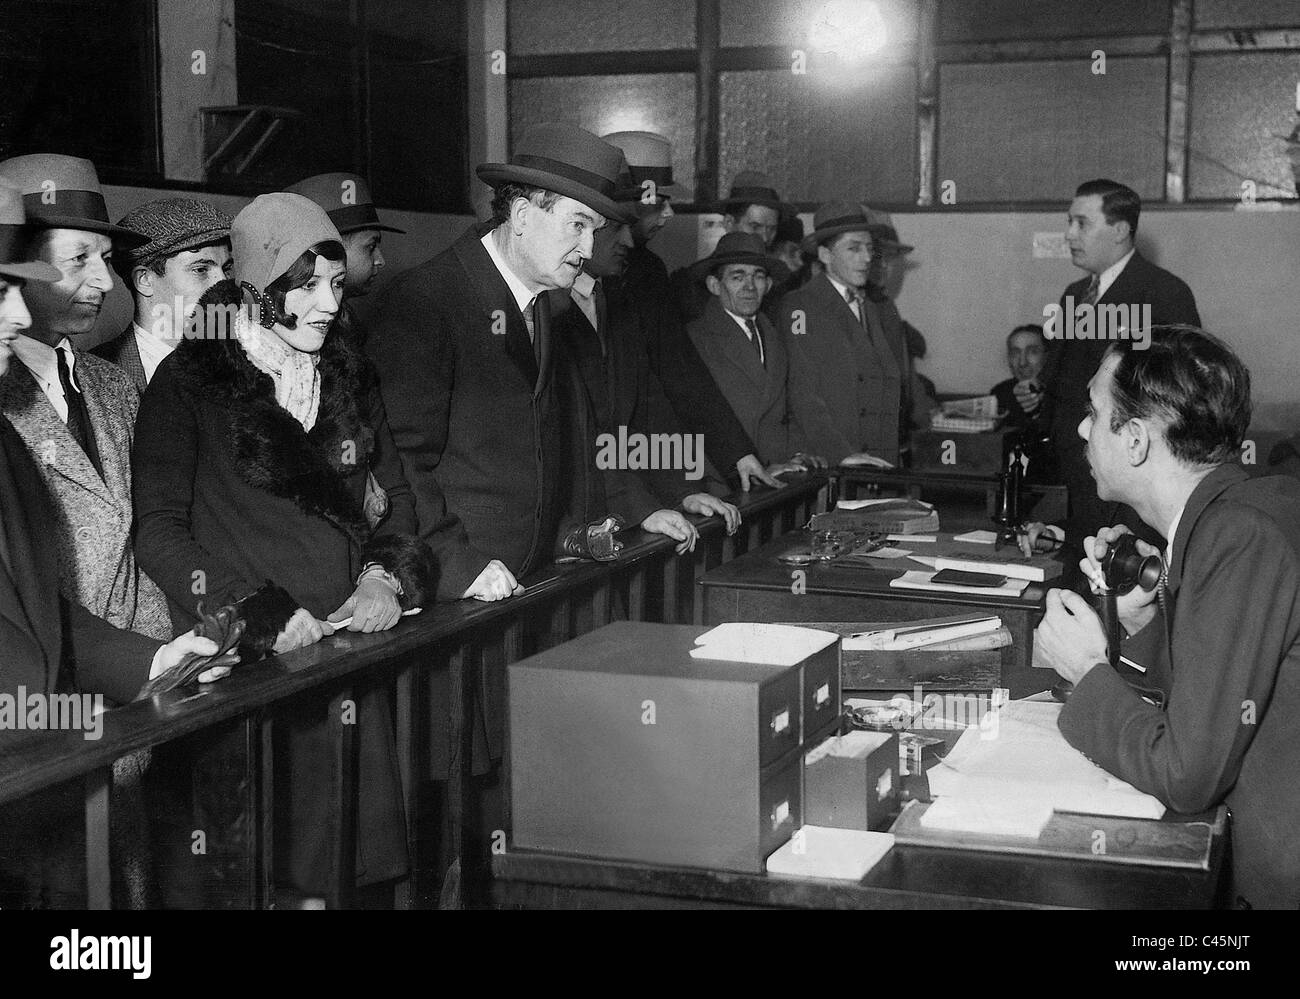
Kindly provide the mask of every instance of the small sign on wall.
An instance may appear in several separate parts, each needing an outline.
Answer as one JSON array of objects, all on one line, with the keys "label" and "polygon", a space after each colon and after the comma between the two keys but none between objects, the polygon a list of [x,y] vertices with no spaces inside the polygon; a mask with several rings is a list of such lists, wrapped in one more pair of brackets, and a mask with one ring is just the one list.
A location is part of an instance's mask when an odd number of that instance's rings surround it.
[{"label": "small sign on wall", "polygon": [[1070,259],[1071,255],[1063,232],[1035,232],[1033,235],[1032,250],[1033,259]]}]

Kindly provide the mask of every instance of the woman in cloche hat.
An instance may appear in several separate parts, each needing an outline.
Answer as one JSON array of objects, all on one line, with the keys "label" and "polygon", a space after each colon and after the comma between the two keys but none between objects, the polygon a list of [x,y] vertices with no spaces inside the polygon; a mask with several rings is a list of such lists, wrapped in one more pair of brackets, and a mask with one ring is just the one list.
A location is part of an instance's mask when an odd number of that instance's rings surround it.
[{"label": "woman in cloche hat", "polygon": [[[415,509],[374,378],[338,325],[346,256],[337,230],[323,209],[300,194],[261,195],[235,217],[230,231],[235,275],[204,294],[186,339],[159,367],[142,403],[134,456],[138,559],[161,586],[179,623],[193,620],[198,598],[213,606],[239,602],[247,628],[241,650],[257,655],[309,645],[338,629],[369,632],[389,629],[433,592],[433,558],[416,534]],[[308,895],[323,894],[329,855],[325,838],[328,770],[327,699],[318,697],[292,708],[282,723],[290,738],[282,772],[290,787],[289,804],[287,864],[276,864],[294,889]],[[371,884],[400,877],[406,872],[405,827],[395,769],[387,691],[362,685],[356,698],[361,745],[358,883]],[[387,494],[390,510],[374,530],[362,509],[369,472]]]}]

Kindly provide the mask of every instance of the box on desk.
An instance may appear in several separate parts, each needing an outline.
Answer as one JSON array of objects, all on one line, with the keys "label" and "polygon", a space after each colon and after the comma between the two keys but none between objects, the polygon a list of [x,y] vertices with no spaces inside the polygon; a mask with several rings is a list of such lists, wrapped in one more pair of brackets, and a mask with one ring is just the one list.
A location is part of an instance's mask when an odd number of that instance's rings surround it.
[{"label": "box on desk", "polygon": [[911,440],[913,471],[956,472],[996,475],[1001,469],[1004,456],[1004,430],[973,433],[959,433],[947,430],[920,429],[913,432]]},{"label": "box on desk", "polygon": [[808,752],[805,759],[805,821],[808,825],[861,830],[883,830],[892,823],[897,808],[899,788],[899,740],[897,734],[862,731],[853,731],[843,736],[834,736]]},{"label": "box on desk", "polygon": [[509,666],[511,782],[514,845],[523,848],[662,864],[761,872],[765,858],[802,824],[802,747],[837,727],[840,719],[839,648],[837,642],[791,666],[692,658],[690,652],[705,628],[621,621]]}]

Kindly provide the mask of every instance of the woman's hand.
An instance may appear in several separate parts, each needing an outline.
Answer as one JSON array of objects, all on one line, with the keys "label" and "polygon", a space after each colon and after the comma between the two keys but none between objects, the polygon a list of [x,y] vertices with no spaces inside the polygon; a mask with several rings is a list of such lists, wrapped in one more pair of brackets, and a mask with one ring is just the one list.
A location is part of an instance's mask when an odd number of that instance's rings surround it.
[{"label": "woman's hand", "polygon": [[678,555],[693,550],[698,539],[698,531],[680,512],[664,509],[652,513],[641,522],[641,528],[649,533],[662,534],[678,542],[676,549]]},{"label": "woman's hand", "polygon": [[681,505],[684,510],[690,513],[703,516],[714,515],[721,516],[725,522],[727,535],[733,535],[741,524],[741,516],[737,507],[708,493],[695,493],[687,496],[682,500]]},{"label": "woman's hand", "polygon": [[395,587],[380,576],[371,575],[361,579],[353,593],[338,609],[329,615],[328,621],[332,624],[351,619],[346,626],[348,631],[369,633],[386,630],[394,626],[401,617],[401,609]]},{"label": "woman's hand", "polygon": [[328,622],[315,619],[306,609],[298,608],[277,637],[273,650],[277,654],[308,646],[333,633],[334,629]]}]

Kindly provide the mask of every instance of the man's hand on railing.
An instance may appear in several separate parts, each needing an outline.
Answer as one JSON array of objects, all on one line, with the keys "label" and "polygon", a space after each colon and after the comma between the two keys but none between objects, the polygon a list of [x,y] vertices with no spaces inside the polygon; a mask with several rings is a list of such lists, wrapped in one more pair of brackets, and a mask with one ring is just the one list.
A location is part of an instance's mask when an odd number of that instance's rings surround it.
[{"label": "man's hand on railing", "polygon": [[641,522],[641,528],[650,533],[661,534],[679,542],[676,548],[677,555],[693,550],[698,539],[698,531],[681,513],[672,510],[662,509],[652,513]]},{"label": "man's hand on railing", "polygon": [[682,500],[681,505],[687,512],[703,516],[716,515],[724,518],[727,535],[734,535],[741,523],[741,515],[737,507],[708,493],[696,493],[689,495]]},{"label": "man's hand on railing", "polygon": [[362,577],[348,600],[328,617],[328,621],[334,628],[346,628],[351,631],[369,633],[391,629],[400,619],[402,613],[395,582],[391,576],[375,574]]},{"label": "man's hand on railing", "polygon": [[513,574],[501,561],[494,559],[488,563],[462,595],[462,599],[471,598],[486,602],[498,601],[522,593],[525,588],[519,584]]},{"label": "man's hand on railing", "polygon": [[335,628],[327,621],[319,621],[306,609],[299,607],[276,638],[273,651],[278,654],[309,646],[332,634]]},{"label": "man's hand on railing", "polygon": [[785,484],[768,473],[757,456],[750,454],[740,459],[735,466],[740,478],[741,490],[747,492],[751,489],[750,480],[754,479],[761,483],[774,488],[782,488]]}]

